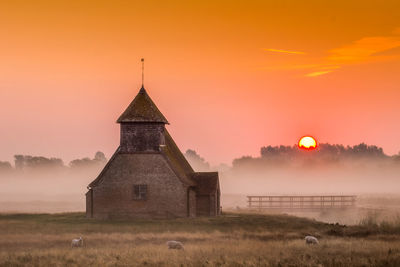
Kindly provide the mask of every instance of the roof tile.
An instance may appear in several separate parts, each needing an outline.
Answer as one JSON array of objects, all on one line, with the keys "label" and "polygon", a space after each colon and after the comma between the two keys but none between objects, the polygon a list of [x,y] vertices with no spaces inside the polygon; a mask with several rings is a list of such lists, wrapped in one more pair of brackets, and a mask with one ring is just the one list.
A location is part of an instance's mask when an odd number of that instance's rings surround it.
[{"label": "roof tile", "polygon": [[134,99],[127,108],[118,119],[116,123],[135,122],[157,122],[169,124],[167,120],[159,110],[147,93],[143,86],[139,92]]}]

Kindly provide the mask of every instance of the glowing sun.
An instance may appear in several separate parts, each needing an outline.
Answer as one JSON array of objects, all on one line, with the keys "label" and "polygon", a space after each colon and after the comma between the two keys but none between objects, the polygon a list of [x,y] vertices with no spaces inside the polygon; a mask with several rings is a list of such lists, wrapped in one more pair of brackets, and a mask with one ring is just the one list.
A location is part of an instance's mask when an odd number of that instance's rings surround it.
[{"label": "glowing sun", "polygon": [[309,150],[315,149],[317,147],[317,143],[315,139],[313,137],[309,136],[305,136],[300,139],[298,144],[299,148]]}]

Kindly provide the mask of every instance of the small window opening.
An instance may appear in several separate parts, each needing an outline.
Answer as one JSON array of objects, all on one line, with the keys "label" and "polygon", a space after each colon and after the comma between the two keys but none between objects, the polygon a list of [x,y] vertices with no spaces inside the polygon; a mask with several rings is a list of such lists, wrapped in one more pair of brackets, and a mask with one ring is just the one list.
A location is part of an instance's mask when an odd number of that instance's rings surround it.
[{"label": "small window opening", "polygon": [[142,185],[134,185],[133,195],[133,199],[136,200],[146,200],[147,198],[147,185],[140,184]]}]

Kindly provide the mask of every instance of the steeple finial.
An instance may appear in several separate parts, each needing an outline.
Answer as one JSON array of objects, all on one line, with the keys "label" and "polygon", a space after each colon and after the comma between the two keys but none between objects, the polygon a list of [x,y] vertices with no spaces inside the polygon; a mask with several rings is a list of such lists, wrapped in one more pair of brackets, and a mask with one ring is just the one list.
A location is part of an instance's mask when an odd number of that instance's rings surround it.
[{"label": "steeple finial", "polygon": [[142,88],[144,88],[144,58],[141,58],[142,66]]}]

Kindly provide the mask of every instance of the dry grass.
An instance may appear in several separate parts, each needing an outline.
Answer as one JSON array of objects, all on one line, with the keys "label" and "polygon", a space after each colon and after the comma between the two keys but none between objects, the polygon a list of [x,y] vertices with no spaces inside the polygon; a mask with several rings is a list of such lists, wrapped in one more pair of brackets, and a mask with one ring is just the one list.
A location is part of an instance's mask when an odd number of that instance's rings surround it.
[{"label": "dry grass", "polygon": [[[282,215],[230,214],[215,218],[182,219],[170,220],[138,220],[133,222],[123,221],[114,222],[96,221],[85,219],[83,214],[73,213],[74,214],[0,215],[0,266],[400,266],[400,236],[397,231],[389,232],[397,227],[383,229],[378,225],[362,225],[351,227],[327,224],[300,218]],[[168,250],[164,242],[171,239],[182,241],[186,247],[184,251]],[[307,246],[302,238],[307,234],[319,236],[320,246]],[[86,245],[82,248],[70,248],[70,239],[83,235]]]}]

